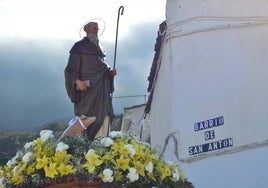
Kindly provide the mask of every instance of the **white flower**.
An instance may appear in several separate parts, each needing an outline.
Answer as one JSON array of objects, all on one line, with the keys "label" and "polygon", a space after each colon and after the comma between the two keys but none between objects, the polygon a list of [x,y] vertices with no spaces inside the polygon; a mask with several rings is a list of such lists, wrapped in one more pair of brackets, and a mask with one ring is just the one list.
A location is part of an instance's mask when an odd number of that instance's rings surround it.
[{"label": "white flower", "polygon": [[127,174],[127,178],[128,178],[130,182],[134,182],[138,180],[139,179],[139,175],[136,173],[136,169],[132,167],[129,169],[129,173]]},{"label": "white flower", "polygon": [[153,171],[153,164],[154,163],[150,162],[145,165],[145,169],[150,173],[154,172]]},{"label": "white flower", "polygon": [[17,170],[18,170],[19,166],[15,166],[13,169],[13,174],[16,174]]},{"label": "white flower", "polygon": [[168,164],[166,165],[170,167],[174,165],[176,163],[174,161],[166,160],[165,159],[165,163]]},{"label": "white flower", "polygon": [[103,171],[103,175],[102,178],[103,182],[113,182],[114,178],[113,175],[113,171],[110,169],[106,169]]},{"label": "white flower", "polygon": [[149,143],[140,141],[140,144],[144,145],[148,148],[151,148],[151,145]]},{"label": "white flower", "polygon": [[6,164],[9,168],[10,167],[14,164],[12,160],[13,159],[9,160],[8,161]]},{"label": "white flower", "polygon": [[5,188],[4,178],[2,176],[0,179],[0,188]]},{"label": "white flower", "polygon": [[86,155],[87,156],[91,154],[91,153],[95,153],[95,150],[93,149],[89,149]]},{"label": "white flower", "polygon": [[42,141],[46,141],[47,139],[52,138],[54,137],[53,132],[54,131],[48,130],[43,130],[41,131],[40,132],[40,138]]},{"label": "white flower", "polygon": [[17,160],[17,159],[19,156],[18,152],[17,155],[12,158],[8,161],[6,165],[9,167],[10,167],[16,164]]},{"label": "white flower", "polygon": [[29,148],[35,144],[32,142],[27,142],[27,144],[26,142],[24,146],[25,150],[31,149]]},{"label": "white flower", "polygon": [[60,142],[57,144],[56,151],[61,152],[66,150],[70,147],[68,145],[62,142]]},{"label": "white flower", "polygon": [[120,131],[113,131],[111,132],[110,132],[109,136],[113,138],[116,138],[124,136],[122,135],[124,134]]},{"label": "white flower", "polygon": [[10,168],[12,165],[12,164],[11,160],[7,160],[9,161],[5,164]]},{"label": "white flower", "polygon": [[114,141],[109,137],[105,137],[101,139],[100,142],[104,147],[109,147],[114,144]]},{"label": "white flower", "polygon": [[178,170],[177,169],[172,172],[172,177],[177,181],[179,181],[180,177],[180,174]]},{"label": "white flower", "polygon": [[128,144],[126,145],[125,145],[129,150],[131,154],[131,156],[134,156],[136,154],[136,150],[135,150],[133,145],[132,144]]},{"label": "white flower", "polygon": [[132,130],[128,130],[127,133],[130,137],[132,137],[137,140],[139,140],[139,136],[138,133]]},{"label": "white flower", "polygon": [[33,154],[32,152],[28,152],[23,156],[22,160],[24,163],[28,163],[30,161],[31,157]]}]

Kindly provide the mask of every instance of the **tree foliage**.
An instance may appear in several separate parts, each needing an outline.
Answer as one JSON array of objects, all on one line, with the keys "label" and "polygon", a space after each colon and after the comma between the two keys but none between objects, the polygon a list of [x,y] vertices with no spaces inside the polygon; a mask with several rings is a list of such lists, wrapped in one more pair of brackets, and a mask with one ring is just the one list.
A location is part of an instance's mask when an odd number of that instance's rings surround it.
[{"label": "tree foliage", "polygon": [[1,131],[0,134],[0,159],[4,160],[8,158],[15,156],[17,151],[21,150],[24,146],[26,142],[29,142],[33,140],[39,136],[39,133],[41,129],[48,129],[53,131],[55,136],[59,136],[66,128],[68,126],[67,124],[57,123],[51,123],[46,126],[35,132],[27,131]]},{"label": "tree foliage", "polygon": [[10,157],[15,155],[17,151],[21,149],[27,141],[33,140],[35,136],[32,132],[28,132],[24,131],[23,132],[15,131],[1,131],[0,134],[0,158],[10,158]]}]

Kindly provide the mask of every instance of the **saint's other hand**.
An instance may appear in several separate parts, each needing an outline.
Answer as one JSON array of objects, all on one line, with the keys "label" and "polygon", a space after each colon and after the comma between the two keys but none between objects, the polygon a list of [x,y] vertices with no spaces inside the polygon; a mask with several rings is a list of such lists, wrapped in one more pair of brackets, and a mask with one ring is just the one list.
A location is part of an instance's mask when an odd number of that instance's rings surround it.
[{"label": "saint's other hand", "polygon": [[77,88],[81,91],[85,91],[87,88],[84,82],[78,79],[75,81]]}]

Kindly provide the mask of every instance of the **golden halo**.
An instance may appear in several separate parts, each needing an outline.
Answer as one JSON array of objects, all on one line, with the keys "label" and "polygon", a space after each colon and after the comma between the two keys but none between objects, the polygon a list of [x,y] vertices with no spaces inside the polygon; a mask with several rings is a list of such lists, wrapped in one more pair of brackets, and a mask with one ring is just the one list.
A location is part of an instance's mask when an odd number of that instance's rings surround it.
[{"label": "golden halo", "polygon": [[81,32],[85,30],[83,30],[84,26],[90,22],[96,22],[98,23],[99,31],[98,36],[101,36],[102,35],[104,31],[106,26],[104,20],[100,18],[94,18],[89,20],[83,24],[79,31],[79,35],[81,39],[83,37],[81,33]]}]

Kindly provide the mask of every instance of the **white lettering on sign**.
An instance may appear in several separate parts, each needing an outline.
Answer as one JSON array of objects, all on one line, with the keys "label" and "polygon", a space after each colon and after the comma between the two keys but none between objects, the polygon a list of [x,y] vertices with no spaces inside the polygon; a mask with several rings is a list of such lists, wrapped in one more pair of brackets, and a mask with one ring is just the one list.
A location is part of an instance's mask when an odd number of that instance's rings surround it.
[{"label": "white lettering on sign", "polygon": [[206,140],[208,140],[216,138],[215,137],[215,131],[213,130],[208,131],[204,132],[205,141]]},{"label": "white lettering on sign", "polygon": [[234,146],[233,145],[233,138],[226,138],[228,139],[219,140],[214,142],[208,143],[201,145],[189,147],[189,155],[194,155],[206,152],[213,151],[230,147]]},{"label": "white lettering on sign", "polygon": [[206,129],[212,128],[218,126],[220,126],[224,124],[224,120],[223,116],[219,116],[221,117],[218,117],[211,119],[200,122],[194,124],[194,131],[200,131]]}]

